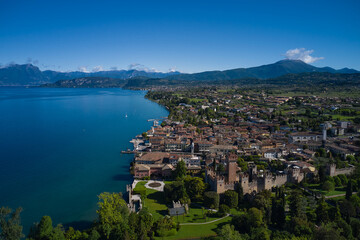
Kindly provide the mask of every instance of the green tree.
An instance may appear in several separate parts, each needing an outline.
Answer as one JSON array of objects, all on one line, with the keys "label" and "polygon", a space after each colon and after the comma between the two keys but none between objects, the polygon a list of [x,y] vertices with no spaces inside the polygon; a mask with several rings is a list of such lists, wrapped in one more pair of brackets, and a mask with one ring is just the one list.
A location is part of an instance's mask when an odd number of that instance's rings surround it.
[{"label": "green tree", "polygon": [[255,227],[251,229],[250,239],[253,240],[270,240],[270,231],[265,227]]},{"label": "green tree", "polygon": [[174,175],[175,179],[183,179],[186,175],[187,170],[185,164],[185,162],[183,161],[179,161],[176,166],[176,168],[174,172]]},{"label": "green tree", "polygon": [[185,203],[189,204],[190,203],[190,199],[187,193],[184,181],[175,181],[170,184],[166,184],[164,188],[164,191],[165,197],[168,202],[177,201],[182,201],[180,202]]},{"label": "green tree", "polygon": [[101,236],[100,235],[95,229],[92,229],[89,235],[88,240],[96,240],[100,239]]},{"label": "green tree", "polygon": [[350,179],[347,184],[346,191],[346,199],[349,200],[350,200],[350,199],[352,195],[353,189],[352,191],[353,186],[352,188],[352,183],[351,179]]},{"label": "green tree", "polygon": [[238,203],[238,195],[235,191],[231,190],[227,190],[224,194],[224,203],[231,208],[233,208],[237,207]]},{"label": "green tree", "polygon": [[318,203],[316,210],[317,219],[317,223],[325,223],[329,222],[329,214],[328,216],[329,208],[327,203],[326,203],[324,198],[321,198]]},{"label": "green tree", "polygon": [[348,222],[350,222],[350,218],[354,216],[355,216],[355,209],[352,203],[349,201],[345,199],[340,201],[339,202],[339,206],[342,217]]},{"label": "green tree", "polygon": [[241,184],[237,184],[236,186],[235,184],[235,190],[238,194],[238,205],[242,203],[244,196],[243,192],[243,188],[242,188]]},{"label": "green tree", "polygon": [[24,236],[22,233],[22,229],[20,215],[22,208],[17,208],[14,212],[12,209],[5,207],[1,207],[0,210],[0,239],[3,240],[18,240]]},{"label": "green tree", "polygon": [[230,211],[230,210],[229,206],[228,206],[224,204],[220,204],[219,211],[220,214],[225,215],[229,213]]},{"label": "green tree", "polygon": [[78,240],[87,239],[88,237],[89,236],[85,233],[83,233],[78,230],[74,231],[76,230],[72,227],[68,227],[70,228],[66,231],[65,235],[65,239],[68,240]]},{"label": "green tree", "polygon": [[360,239],[360,220],[356,218],[352,218],[350,224],[352,229],[352,233],[355,238],[356,239]]},{"label": "green tree", "polygon": [[322,225],[318,228],[316,230],[314,233],[313,239],[316,240],[338,240],[342,239],[338,231],[335,229],[333,224],[325,224],[327,225]]},{"label": "green tree", "polygon": [[291,232],[297,236],[308,236],[307,240],[308,238],[309,240],[312,233],[312,229],[313,227],[311,223],[306,218],[294,217],[293,217],[289,223],[289,228]]},{"label": "green tree", "polygon": [[40,222],[37,226],[36,237],[36,239],[49,239],[52,233],[53,229],[52,220],[50,217],[51,216],[43,216]]},{"label": "green tree", "polygon": [[138,234],[138,239],[143,239],[141,240],[149,239],[148,234],[150,233],[154,223],[154,220],[153,215],[146,209],[144,208],[138,213],[139,217],[139,221],[138,226],[139,226],[137,230]]},{"label": "green tree", "polygon": [[306,212],[307,202],[306,200],[300,191],[296,190],[292,191],[289,198],[290,203],[289,205],[290,211],[290,215],[293,219],[294,217],[305,218],[306,220]]},{"label": "green tree", "polygon": [[348,183],[348,179],[346,175],[342,174],[338,175],[338,176],[340,179],[343,186],[347,185]]},{"label": "green tree", "polygon": [[58,224],[60,225],[57,225],[57,227],[53,228],[53,230],[50,235],[49,238],[49,240],[66,240],[64,233],[64,229],[63,229],[62,225]]},{"label": "green tree", "polygon": [[216,192],[210,191],[204,193],[204,205],[209,208],[217,209],[219,206],[219,196]]},{"label": "green tree", "polygon": [[233,225],[227,224],[223,226],[222,226],[220,230],[219,229],[219,234],[218,234],[221,239],[232,240],[241,240],[243,239],[240,234],[240,233],[235,230]]},{"label": "green tree", "polygon": [[254,207],[249,209],[247,215],[248,219],[248,223],[252,226],[255,227],[259,227],[263,225],[264,223],[263,219],[263,215],[262,211]]},{"label": "green tree", "polygon": [[342,186],[341,180],[338,176],[334,176],[333,178],[334,180],[335,186],[339,187]]},{"label": "green tree", "polygon": [[326,181],[322,184],[322,189],[328,192],[331,191],[333,191],[335,188],[334,183],[332,181],[328,180]]},{"label": "green tree", "polygon": [[99,224],[99,228],[106,238],[109,239],[110,235],[113,230],[117,228],[119,230],[126,220],[129,214],[127,205],[120,193],[110,193],[106,192],[99,195],[99,200],[98,204],[99,208],[97,211]]},{"label": "green tree", "polygon": [[239,167],[240,167],[242,172],[247,172],[248,170],[248,164],[243,158],[239,157],[237,163]]},{"label": "green tree", "polygon": [[164,217],[159,219],[156,223],[156,227],[155,227],[157,235],[161,237],[164,237],[174,235],[176,234],[176,224],[173,218],[168,216],[166,216]]},{"label": "green tree", "polygon": [[284,225],[285,223],[286,214],[285,216],[285,206],[282,198],[278,199],[273,198],[272,203],[271,218],[271,222],[277,227],[281,229]]},{"label": "green tree", "polygon": [[187,193],[191,200],[202,200],[204,192],[206,188],[206,186],[202,178],[197,177],[193,177],[187,176],[184,180]]}]

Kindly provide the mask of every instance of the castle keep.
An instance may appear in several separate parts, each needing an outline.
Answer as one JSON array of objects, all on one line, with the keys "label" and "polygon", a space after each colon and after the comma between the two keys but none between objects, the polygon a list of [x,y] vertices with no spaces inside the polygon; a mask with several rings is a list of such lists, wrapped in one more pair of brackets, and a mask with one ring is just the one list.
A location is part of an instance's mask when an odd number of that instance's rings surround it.
[{"label": "castle keep", "polygon": [[278,187],[283,185],[288,182],[294,183],[298,183],[302,181],[305,175],[298,166],[289,167],[284,173],[275,175],[269,172],[262,172],[258,171],[255,164],[251,165],[248,172],[241,172],[238,168],[236,160],[237,160],[237,156],[235,154],[231,154],[226,157],[226,174],[220,174],[210,168],[206,169],[206,182],[210,184],[212,190],[218,193],[223,193],[228,190],[235,190],[236,186],[239,185],[242,187],[244,194],[248,193],[259,192],[266,190],[271,190],[272,187]]}]

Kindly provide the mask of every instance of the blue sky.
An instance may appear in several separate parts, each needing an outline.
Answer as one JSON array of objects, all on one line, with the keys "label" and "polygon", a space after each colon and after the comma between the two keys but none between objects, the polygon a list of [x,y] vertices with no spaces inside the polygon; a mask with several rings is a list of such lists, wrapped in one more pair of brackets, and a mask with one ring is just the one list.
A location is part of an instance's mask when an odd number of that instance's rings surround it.
[{"label": "blue sky", "polygon": [[242,67],[251,67],[275,62],[287,57],[302,59],[316,66],[330,66],[336,68],[350,67],[360,70],[360,1],[313,1],[272,1],[268,0],[220,1],[170,1],[100,1],[82,0],[65,1],[33,1],[0,0],[0,64],[31,62],[41,68],[63,71],[81,70],[90,71],[116,69],[141,68],[163,71],[174,69],[184,72],[198,72],[208,70],[221,70]]}]

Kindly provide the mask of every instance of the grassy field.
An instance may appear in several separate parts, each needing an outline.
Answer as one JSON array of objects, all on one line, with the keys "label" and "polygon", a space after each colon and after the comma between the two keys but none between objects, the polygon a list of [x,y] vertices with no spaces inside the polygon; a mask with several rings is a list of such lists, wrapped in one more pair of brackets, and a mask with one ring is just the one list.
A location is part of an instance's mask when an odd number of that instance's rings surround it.
[{"label": "grassy field", "polygon": [[[202,237],[215,236],[216,236],[216,234],[215,230],[226,224],[230,223],[231,219],[231,217],[227,217],[223,219],[213,223],[198,225],[189,225],[181,226],[180,230],[178,232],[175,236],[166,237],[165,239],[197,239]],[[154,239],[164,239],[162,237],[157,237]]]},{"label": "grassy field", "polygon": [[137,184],[134,190],[135,191],[142,190],[146,190],[146,197],[143,202],[143,207],[146,207],[153,216],[154,216],[155,220],[168,214],[168,208],[166,205],[165,199],[163,195],[163,192],[159,192],[155,190],[151,189],[147,189],[145,186],[146,183],[147,182],[143,181],[138,183]]},{"label": "grassy field", "polygon": [[350,116],[336,115],[335,114],[331,115],[332,117],[332,119],[336,120],[338,119],[342,121],[345,121],[354,119],[356,116]]},{"label": "grassy field", "polygon": [[[227,217],[225,218],[213,223],[192,225],[185,225],[181,227],[178,233],[174,236],[163,238],[166,239],[182,239],[197,238],[211,236],[215,236],[216,234],[215,230],[220,226],[228,223],[231,221],[231,217]],[[153,215],[155,220],[168,214],[168,208],[166,204],[163,192],[159,192],[155,190],[145,188],[146,181],[142,181],[137,183],[134,191],[141,191],[146,190],[146,197],[143,201],[143,206],[147,208],[152,215]],[[188,215],[175,217],[175,220],[181,223],[204,223],[212,221],[219,218],[208,217],[205,221],[203,213],[208,211],[195,204],[191,204]],[[240,212],[232,208],[231,214],[239,214]],[[156,237],[156,239],[164,239],[161,237]],[[165,182],[166,184],[171,182]]]},{"label": "grassy field", "polygon": [[313,192],[317,192],[323,194],[325,196],[331,196],[335,195],[344,194],[346,193],[346,191],[344,187],[336,187],[335,190],[327,192],[327,191],[322,190],[320,184],[309,184],[309,190],[310,188]]}]

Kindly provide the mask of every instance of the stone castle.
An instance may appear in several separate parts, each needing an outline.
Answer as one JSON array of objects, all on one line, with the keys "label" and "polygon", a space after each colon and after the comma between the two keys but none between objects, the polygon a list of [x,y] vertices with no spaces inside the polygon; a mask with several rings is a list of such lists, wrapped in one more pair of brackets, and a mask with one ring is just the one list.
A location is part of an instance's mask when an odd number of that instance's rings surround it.
[{"label": "stone castle", "polygon": [[289,182],[294,183],[298,183],[302,181],[305,175],[300,168],[296,167],[289,168],[282,174],[273,175],[272,173],[268,172],[262,172],[258,171],[255,164],[251,165],[248,172],[244,172],[238,171],[237,161],[237,157],[234,153],[226,156],[226,173],[219,174],[210,168],[206,169],[206,182],[210,184],[212,190],[218,193],[223,193],[228,190],[235,190],[237,185],[241,186],[244,194],[248,193],[250,194],[254,192],[260,192],[264,190],[271,190],[272,187],[278,187],[283,185]]},{"label": "stone castle", "polygon": [[330,176],[332,177],[335,176],[342,174],[347,175],[351,174],[355,169],[355,167],[351,165],[352,166],[344,168],[338,169],[336,168],[336,164],[330,164],[328,165],[327,166],[326,173]]}]

